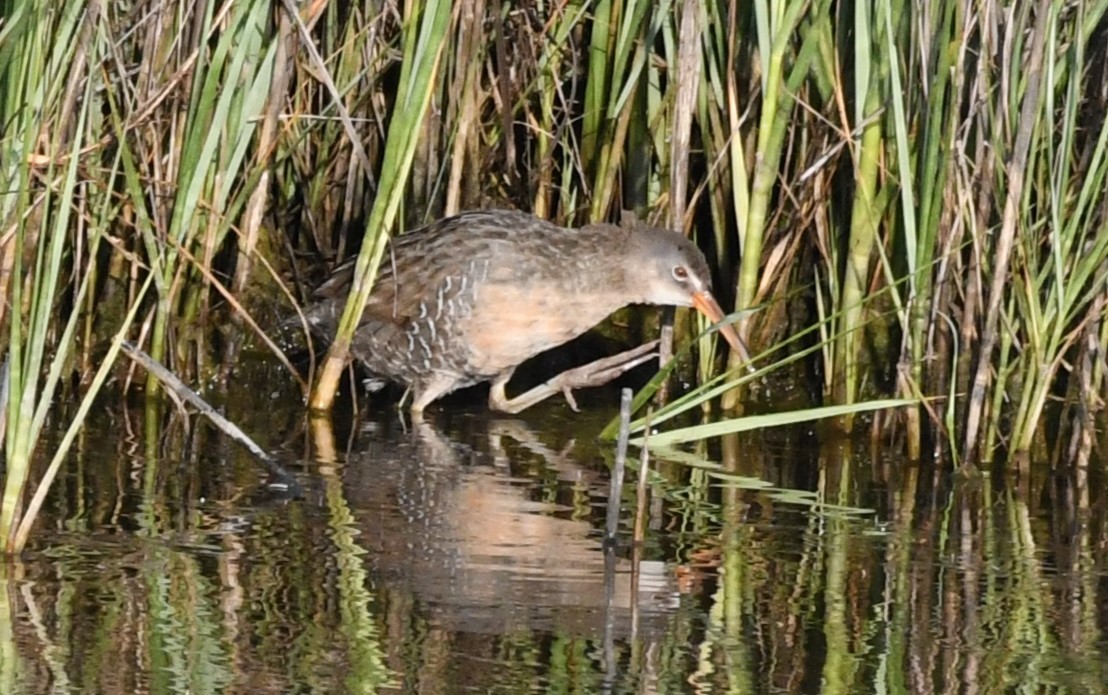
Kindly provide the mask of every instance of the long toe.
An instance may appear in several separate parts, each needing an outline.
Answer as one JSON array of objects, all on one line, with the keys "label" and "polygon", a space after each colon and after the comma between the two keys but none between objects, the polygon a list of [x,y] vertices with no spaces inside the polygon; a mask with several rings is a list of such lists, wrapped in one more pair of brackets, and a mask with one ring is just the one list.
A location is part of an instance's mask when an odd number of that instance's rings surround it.
[{"label": "long toe", "polygon": [[563,372],[546,383],[562,390],[600,386],[608,383],[636,367],[657,357],[657,349],[658,341],[652,341],[634,349]]},{"label": "long toe", "polygon": [[511,372],[500,375],[493,383],[489,397],[489,406],[492,410],[509,413],[517,413],[558,393],[564,394],[571,407],[576,411],[576,404],[571,392],[573,389],[599,386],[609,382],[637,366],[653,359],[657,356],[658,341],[652,341],[634,349],[566,371],[520,395],[510,399],[506,395],[505,387]]}]

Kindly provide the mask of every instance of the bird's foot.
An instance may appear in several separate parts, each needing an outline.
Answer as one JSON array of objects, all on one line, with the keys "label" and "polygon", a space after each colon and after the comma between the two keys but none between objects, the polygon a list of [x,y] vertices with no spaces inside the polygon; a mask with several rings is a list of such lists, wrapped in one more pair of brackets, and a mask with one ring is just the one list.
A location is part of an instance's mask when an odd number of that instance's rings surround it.
[{"label": "bird's foot", "polygon": [[362,383],[365,394],[373,394],[383,389],[388,384],[387,380],[375,376],[371,376],[363,379]]},{"label": "bird's foot", "polygon": [[560,390],[573,412],[580,412],[572,392],[574,389],[600,386],[610,382],[634,368],[656,357],[659,340],[655,340],[635,348],[613,356],[600,359],[586,365],[565,371],[546,382],[546,386]]},{"label": "bird's foot", "polygon": [[573,412],[580,412],[572,390],[570,387],[563,387],[562,393],[568,405]]},{"label": "bird's foot", "polygon": [[641,346],[610,357],[600,359],[586,365],[568,370],[520,395],[510,399],[506,397],[505,386],[512,373],[506,373],[495,381],[490,392],[489,405],[492,410],[510,413],[518,413],[555,394],[562,393],[573,410],[578,412],[578,406],[572,393],[574,389],[599,386],[610,382],[635,367],[657,357],[658,341],[652,341]]}]

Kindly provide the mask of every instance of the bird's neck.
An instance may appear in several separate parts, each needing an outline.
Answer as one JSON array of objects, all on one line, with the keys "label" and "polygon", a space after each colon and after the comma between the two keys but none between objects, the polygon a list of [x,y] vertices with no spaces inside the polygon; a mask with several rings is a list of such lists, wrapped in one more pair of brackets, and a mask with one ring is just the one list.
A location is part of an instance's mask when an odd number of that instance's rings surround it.
[{"label": "bird's neck", "polygon": [[580,273],[575,279],[579,292],[603,300],[609,309],[608,314],[630,303],[641,303],[644,299],[642,292],[636,291],[634,280],[638,275],[626,259],[629,231],[611,224],[596,224],[583,227],[579,230],[582,242],[579,248],[578,262]]}]

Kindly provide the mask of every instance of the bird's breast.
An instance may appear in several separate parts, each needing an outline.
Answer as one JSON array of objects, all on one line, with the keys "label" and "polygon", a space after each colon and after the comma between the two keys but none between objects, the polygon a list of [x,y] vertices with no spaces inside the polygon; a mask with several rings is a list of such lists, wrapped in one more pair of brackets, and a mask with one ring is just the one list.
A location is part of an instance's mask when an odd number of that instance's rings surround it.
[{"label": "bird's breast", "polygon": [[622,305],[616,298],[594,293],[589,295],[567,292],[563,283],[535,281],[524,286],[490,283],[478,287],[470,315],[458,323],[460,335],[468,349],[470,366],[475,373],[494,375],[519,364],[533,356],[564,343],[593,327]]}]

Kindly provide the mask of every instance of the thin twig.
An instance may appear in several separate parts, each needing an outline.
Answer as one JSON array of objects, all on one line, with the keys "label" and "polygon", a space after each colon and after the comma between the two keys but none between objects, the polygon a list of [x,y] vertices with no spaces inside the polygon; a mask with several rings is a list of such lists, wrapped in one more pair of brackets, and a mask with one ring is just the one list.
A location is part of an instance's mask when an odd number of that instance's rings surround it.
[{"label": "thin twig", "polygon": [[605,544],[611,547],[615,546],[619,520],[621,493],[626,465],[626,460],[630,428],[632,393],[631,389],[625,387],[621,392],[620,419],[620,427],[617,443],[616,456],[611,479],[606,521]]},{"label": "thin twig", "polygon": [[302,494],[302,488],[292,475],[237,426],[226,418],[162,364],[129,342],[123,341],[121,345],[122,350],[133,360],[153,375],[176,397],[193,405],[219,429],[227,435],[244,446],[252,455],[263,463],[275,475],[279,477],[292,495]]},{"label": "thin twig", "polygon": [[636,511],[633,535],[633,541],[637,546],[644,542],[647,499],[647,484],[649,469],[649,461],[648,442],[651,423],[652,409],[648,409],[644,423],[643,443],[641,447],[636,503]]}]

